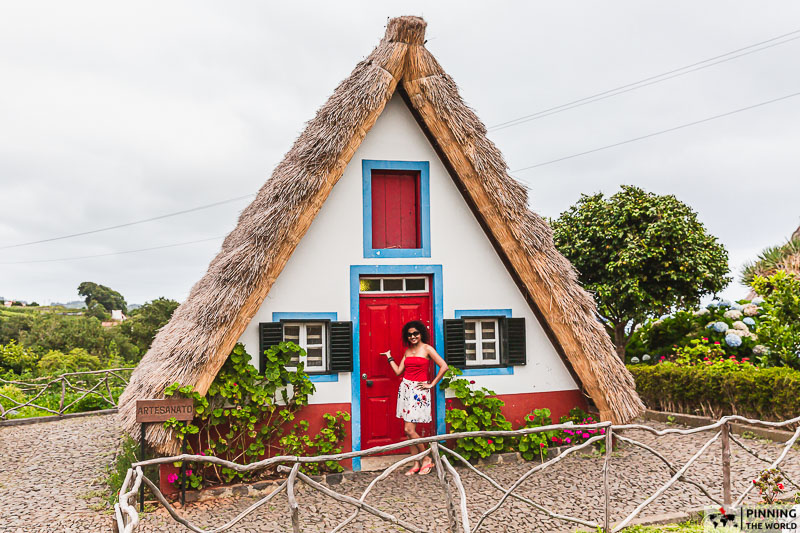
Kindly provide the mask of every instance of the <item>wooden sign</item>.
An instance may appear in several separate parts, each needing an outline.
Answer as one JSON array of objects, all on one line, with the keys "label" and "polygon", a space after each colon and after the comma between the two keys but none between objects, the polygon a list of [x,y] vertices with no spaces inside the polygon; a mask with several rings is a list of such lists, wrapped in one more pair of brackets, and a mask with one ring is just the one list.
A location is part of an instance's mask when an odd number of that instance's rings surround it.
[{"label": "wooden sign", "polygon": [[176,398],[172,399],[149,399],[136,401],[136,423],[162,422],[166,421],[173,417],[180,421],[191,421],[195,416],[193,401],[192,399]]}]

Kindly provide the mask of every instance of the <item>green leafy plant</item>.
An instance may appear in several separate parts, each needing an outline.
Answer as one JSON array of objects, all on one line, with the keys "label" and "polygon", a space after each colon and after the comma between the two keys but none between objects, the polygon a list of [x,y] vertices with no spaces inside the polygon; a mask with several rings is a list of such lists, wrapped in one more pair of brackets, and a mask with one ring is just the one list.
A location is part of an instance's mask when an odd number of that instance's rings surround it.
[{"label": "green leafy plant", "polygon": [[[182,422],[172,419],[164,423],[164,427],[172,430],[179,441],[186,441],[188,450],[226,458],[234,462],[245,463],[256,461],[265,456],[289,454],[309,455],[340,450],[339,446],[345,435],[345,422],[350,419],[348,413],[324,414],[325,426],[316,437],[307,435],[308,425],[306,421],[294,422],[298,411],[308,403],[308,399],[315,389],[301,362],[293,372],[286,369],[291,359],[302,352],[301,348],[291,342],[283,342],[265,351],[265,367],[262,374],[250,363],[251,357],[241,344],[237,344],[204,397],[190,387],[175,383],[165,390],[165,396],[178,395],[194,399],[196,418],[191,422]],[[252,474],[213,465],[204,467],[194,465],[193,474],[201,475],[204,483],[231,482],[235,480],[250,479]],[[339,465],[329,461],[320,469],[339,470]]]},{"label": "green leafy plant", "polygon": [[761,497],[760,503],[771,505],[775,503],[779,496],[785,491],[784,480],[783,476],[779,470],[775,468],[771,468],[763,470],[758,478],[754,479],[753,483],[758,490]]},{"label": "green leafy plant", "polygon": [[[558,430],[546,431],[520,436],[516,445],[517,449],[525,460],[531,460],[537,457],[543,462],[550,445],[558,445],[562,443]],[[528,428],[546,426],[552,424],[551,413],[548,408],[534,410],[525,417],[524,428]]]},{"label": "green leafy plant", "polygon": [[[504,402],[496,397],[496,392],[483,388],[473,389],[474,381],[461,378],[462,372],[457,368],[450,366],[440,384],[442,390],[451,389],[456,398],[447,400],[445,419],[450,432],[512,430],[512,425],[501,412]],[[456,451],[469,460],[487,457],[493,453],[505,451],[513,444],[510,439],[499,437],[467,437],[456,440]]]},{"label": "green leafy plant", "polygon": [[771,366],[785,366],[800,370],[800,280],[784,271],[780,271],[767,278],[756,275],[752,284],[754,289],[760,294],[764,296],[764,317],[758,325],[757,333],[763,344],[767,346],[769,351],[762,355],[762,363]]}]

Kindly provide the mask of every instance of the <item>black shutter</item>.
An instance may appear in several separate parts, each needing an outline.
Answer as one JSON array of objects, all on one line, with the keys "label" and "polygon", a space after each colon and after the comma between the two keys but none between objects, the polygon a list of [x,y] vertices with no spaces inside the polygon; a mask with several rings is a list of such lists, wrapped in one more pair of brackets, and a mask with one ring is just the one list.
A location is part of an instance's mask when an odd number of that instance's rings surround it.
[{"label": "black shutter", "polygon": [[352,338],[353,326],[351,321],[332,321],[330,324],[329,370],[333,372],[351,372],[353,368],[353,345]]},{"label": "black shutter", "polygon": [[464,324],[462,319],[444,319],[444,326],[445,360],[449,365],[456,367],[461,368],[466,367],[465,343]]},{"label": "black shutter", "polygon": [[259,323],[259,348],[260,352],[259,357],[260,370],[262,373],[266,365],[264,352],[274,345],[277,345],[283,341],[283,328],[281,322],[271,322],[267,323]]},{"label": "black shutter", "polygon": [[508,318],[506,321],[508,356],[508,364],[513,365],[526,365],[526,339],[525,318]]}]

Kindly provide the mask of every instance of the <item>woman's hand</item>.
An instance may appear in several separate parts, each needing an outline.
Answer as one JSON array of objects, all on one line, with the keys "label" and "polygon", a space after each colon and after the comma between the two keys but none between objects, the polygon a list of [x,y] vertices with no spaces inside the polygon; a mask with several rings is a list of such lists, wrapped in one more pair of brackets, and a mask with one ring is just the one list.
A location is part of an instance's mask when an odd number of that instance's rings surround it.
[{"label": "woman's hand", "polygon": [[435,385],[433,385],[429,382],[423,382],[425,383],[421,383],[417,386],[421,389],[431,390],[430,389]]},{"label": "woman's hand", "polygon": [[387,357],[387,359],[391,357],[391,350],[387,350],[386,352],[383,352],[379,354]]}]

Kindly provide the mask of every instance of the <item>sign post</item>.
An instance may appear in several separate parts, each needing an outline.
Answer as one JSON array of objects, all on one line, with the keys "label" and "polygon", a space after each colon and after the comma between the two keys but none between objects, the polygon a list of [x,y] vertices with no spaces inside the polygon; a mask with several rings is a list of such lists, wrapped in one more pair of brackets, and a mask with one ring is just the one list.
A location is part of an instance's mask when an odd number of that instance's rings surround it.
[{"label": "sign post", "polygon": [[[147,423],[164,422],[172,418],[182,421],[191,421],[195,416],[193,399],[175,398],[168,399],[145,399],[136,401],[136,422],[141,424],[141,444],[140,461],[145,461],[146,447],[145,428]],[[185,466],[182,461],[181,474],[181,503],[185,503]],[[140,511],[144,511],[144,482],[140,486],[139,500],[140,504]],[[185,441],[182,445],[182,454],[185,450]]]}]

